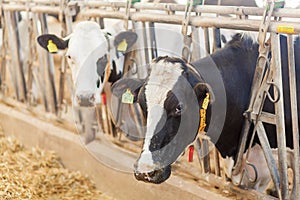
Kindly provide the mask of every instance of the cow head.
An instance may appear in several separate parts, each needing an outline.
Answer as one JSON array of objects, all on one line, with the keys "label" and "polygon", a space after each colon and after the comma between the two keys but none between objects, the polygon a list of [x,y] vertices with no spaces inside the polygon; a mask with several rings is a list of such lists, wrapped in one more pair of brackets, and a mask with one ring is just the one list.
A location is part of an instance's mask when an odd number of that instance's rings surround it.
[{"label": "cow head", "polygon": [[160,57],[152,61],[150,74],[145,80],[131,79],[128,78],[117,81],[112,88],[113,95],[121,98],[128,90],[133,94],[134,98],[140,105],[147,119],[147,124],[143,147],[142,151],[134,167],[134,173],[136,178],[145,182],[158,183],[164,182],[171,175],[171,164],[176,161],[185,149],[196,137],[198,131],[200,118],[199,110],[205,98],[210,91],[209,87],[195,70],[180,59],[167,57]]},{"label": "cow head", "polygon": [[[84,21],[77,24],[72,34],[71,34],[65,38],[59,38],[57,35],[47,34],[42,35],[37,38],[38,44],[51,53],[55,53],[59,50],[67,49],[66,54],[65,54],[71,71],[75,89],[74,93],[73,104],[81,106],[94,106],[96,99],[100,100],[99,96],[102,91],[103,83],[110,78],[110,82],[120,78],[124,63],[115,65],[115,60],[120,58],[127,51],[131,48],[136,41],[137,37],[135,33],[127,31],[126,32],[122,32],[116,35],[110,35],[110,33],[100,29],[100,26],[96,22],[88,21]],[[107,66],[111,66],[111,68],[106,70]]]}]

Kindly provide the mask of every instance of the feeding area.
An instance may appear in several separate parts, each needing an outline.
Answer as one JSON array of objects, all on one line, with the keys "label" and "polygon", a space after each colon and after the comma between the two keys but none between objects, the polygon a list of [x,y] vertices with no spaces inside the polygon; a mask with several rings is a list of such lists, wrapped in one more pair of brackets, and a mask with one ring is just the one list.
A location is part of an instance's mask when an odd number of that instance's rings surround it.
[{"label": "feeding area", "polygon": [[174,199],[178,198],[189,199],[300,199],[299,133],[300,95],[300,12],[299,1],[270,0],[262,1],[255,0],[239,1],[224,0],[184,1],[127,1],[2,0],[0,4],[0,126],[4,130],[0,132],[0,196],[9,199]]}]

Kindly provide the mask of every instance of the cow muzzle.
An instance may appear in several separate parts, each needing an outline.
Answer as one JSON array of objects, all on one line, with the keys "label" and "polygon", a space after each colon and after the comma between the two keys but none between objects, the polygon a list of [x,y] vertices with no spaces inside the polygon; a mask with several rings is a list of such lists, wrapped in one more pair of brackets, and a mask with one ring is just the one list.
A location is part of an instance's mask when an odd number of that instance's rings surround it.
[{"label": "cow muzzle", "polygon": [[149,183],[159,184],[164,182],[165,181],[170,177],[171,173],[171,167],[170,165],[163,168],[154,170],[150,172],[140,172],[136,170],[134,171],[134,175],[137,180],[142,181]]},{"label": "cow muzzle", "polygon": [[74,100],[75,100],[75,105],[77,105],[81,107],[91,107],[95,106],[95,103],[96,97],[95,93],[87,92],[80,92],[82,93],[77,93]]}]

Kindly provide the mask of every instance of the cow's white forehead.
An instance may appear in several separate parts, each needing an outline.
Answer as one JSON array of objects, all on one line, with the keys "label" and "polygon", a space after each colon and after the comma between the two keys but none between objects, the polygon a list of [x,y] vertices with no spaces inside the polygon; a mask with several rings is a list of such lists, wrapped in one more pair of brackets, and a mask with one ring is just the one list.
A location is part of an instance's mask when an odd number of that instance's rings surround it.
[{"label": "cow's white forehead", "polygon": [[[97,48],[102,49],[103,49],[102,52],[99,52],[99,57],[102,57],[104,55],[107,49],[107,42],[105,37],[101,30],[99,25],[95,22],[89,21],[85,21],[77,24],[74,30],[70,39],[67,54],[68,54],[75,59],[77,63],[83,62],[86,57]],[[103,46],[103,48],[98,47]]]},{"label": "cow's white forehead", "polygon": [[159,105],[163,106],[163,104],[166,98],[167,94],[174,86],[178,80],[179,76],[181,76],[183,70],[180,63],[176,63],[166,62],[162,60],[154,64],[153,62],[151,65],[151,72],[149,76],[148,83],[146,86],[145,91],[146,98],[147,102],[147,108],[152,107],[155,105]]}]

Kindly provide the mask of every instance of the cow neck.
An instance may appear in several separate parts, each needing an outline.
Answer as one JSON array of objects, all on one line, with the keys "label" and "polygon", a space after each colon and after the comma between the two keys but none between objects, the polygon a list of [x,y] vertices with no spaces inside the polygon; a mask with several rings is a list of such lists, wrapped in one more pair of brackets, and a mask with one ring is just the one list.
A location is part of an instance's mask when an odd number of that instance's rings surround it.
[{"label": "cow neck", "polygon": [[[206,122],[206,116],[207,110],[210,100],[210,94],[207,92],[202,104],[199,112],[200,116],[199,126],[198,133],[202,133],[201,134],[205,133],[204,131],[207,125]],[[202,76],[201,75],[192,65],[188,64],[187,63],[188,68],[192,70],[198,77],[199,78],[204,82],[205,82]]]}]

